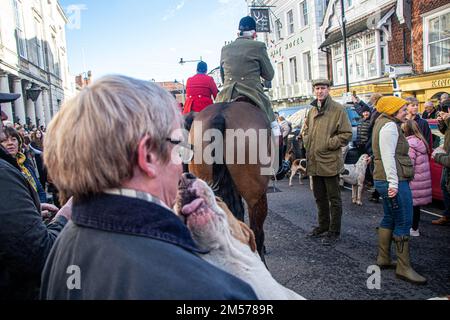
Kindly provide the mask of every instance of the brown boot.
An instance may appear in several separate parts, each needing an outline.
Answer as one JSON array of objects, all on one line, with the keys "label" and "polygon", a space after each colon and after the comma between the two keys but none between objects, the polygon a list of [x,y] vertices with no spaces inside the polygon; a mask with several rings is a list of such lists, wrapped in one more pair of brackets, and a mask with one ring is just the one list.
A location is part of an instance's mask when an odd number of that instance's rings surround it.
[{"label": "brown boot", "polygon": [[378,231],[379,239],[378,246],[378,250],[377,265],[382,269],[392,269],[396,267],[396,264],[391,261],[390,254],[390,250],[392,241],[392,237],[393,231],[389,229],[379,228]]},{"label": "brown boot", "polygon": [[434,225],[445,225],[450,224],[450,217],[448,216],[444,216],[436,220],[433,220],[432,223]]},{"label": "brown boot", "polygon": [[397,263],[396,274],[397,278],[416,284],[420,284],[421,285],[426,284],[427,280],[423,277],[413,270],[410,264],[409,247],[409,237],[406,236],[402,237],[395,237],[394,235],[394,240],[396,245],[396,249],[398,261]]}]

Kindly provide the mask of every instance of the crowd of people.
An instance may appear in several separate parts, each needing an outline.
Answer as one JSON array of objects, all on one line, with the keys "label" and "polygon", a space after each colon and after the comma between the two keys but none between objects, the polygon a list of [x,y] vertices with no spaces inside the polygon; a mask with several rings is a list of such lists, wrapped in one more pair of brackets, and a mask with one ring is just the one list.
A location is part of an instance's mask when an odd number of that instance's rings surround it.
[{"label": "crowd of people", "polygon": [[[96,81],[64,104],[47,129],[22,126],[6,122],[0,133],[0,299],[174,299],[181,300],[204,299],[256,299],[255,293],[248,283],[215,267],[199,257],[200,250],[185,224],[173,212],[182,169],[178,161],[171,161],[174,155],[182,158],[188,151],[181,129],[184,123],[178,104],[171,94],[156,84],[123,76],[106,76]],[[375,199],[382,198],[385,215],[380,225],[377,264],[383,268],[395,267],[398,277],[421,285],[427,281],[410,266],[409,235],[418,235],[420,208],[431,201],[430,157],[443,166],[442,186],[446,207],[445,216],[432,223],[444,225],[450,222],[450,137],[450,118],[448,96],[443,95],[443,100],[436,112],[428,103],[427,117],[436,117],[441,131],[445,136],[445,145],[434,150],[432,136],[428,124],[418,113],[418,100],[389,96],[374,95],[368,105],[354,96],[355,107],[362,117],[356,144],[361,152],[368,153],[373,159],[369,175],[375,188]],[[313,82],[315,97],[302,129],[302,138],[308,160],[307,173],[313,180],[313,191],[317,206],[319,224],[308,236],[322,238],[323,245],[331,245],[340,238],[342,205],[339,182],[344,163],[341,149],[352,140],[352,127],[344,108],[329,95],[331,81],[323,79]],[[217,95],[218,101],[228,101],[243,95],[252,100],[265,112],[273,133],[285,140],[291,128],[285,118],[276,118],[261,85],[259,76],[269,79],[273,78],[273,70],[264,47],[254,41],[256,35],[254,19],[246,17],[241,20],[238,41],[224,48],[222,55],[223,76],[226,88]],[[243,62],[249,55],[244,55],[240,62],[233,57],[243,48],[255,53],[265,64]],[[207,93],[191,92],[206,101],[216,94],[214,87]],[[392,241],[396,246],[398,261],[396,265],[391,262],[390,249]],[[207,66],[199,63],[197,71],[203,83],[210,80],[204,77]],[[0,102],[10,102],[19,97],[1,94]],[[204,108],[204,103],[191,102],[187,105],[194,110]],[[239,63],[251,67],[247,72]]]},{"label": "crowd of people", "polygon": [[[430,159],[434,149],[438,148],[440,143],[440,139],[437,135],[433,135],[426,119],[438,119],[439,129],[443,135],[446,135],[447,129],[445,125],[449,116],[448,109],[450,106],[450,100],[448,94],[443,93],[436,107],[432,101],[425,102],[425,110],[420,116],[419,111],[419,101],[414,97],[407,97],[405,100],[407,105],[406,109],[405,118],[401,127],[404,134],[409,144],[409,156],[413,161],[413,165],[415,172],[415,179],[411,183],[414,201],[414,222],[410,231],[410,236],[419,236],[420,207],[431,203],[431,174]],[[383,95],[378,94],[373,94],[368,105],[359,99],[354,98],[355,108],[361,117],[361,121],[357,129],[357,137],[355,143],[359,150],[359,154],[367,153],[373,158],[372,138],[373,128],[380,114],[376,104]],[[449,223],[447,218],[450,206],[450,202],[447,201],[448,197],[445,197],[447,190],[443,185],[444,202],[446,210],[444,218],[433,221],[433,224],[440,225]],[[374,162],[372,162],[367,172],[366,179],[368,186],[373,186],[373,180]],[[369,200],[375,202],[379,201],[380,195],[377,190],[372,190],[373,192]]]}]

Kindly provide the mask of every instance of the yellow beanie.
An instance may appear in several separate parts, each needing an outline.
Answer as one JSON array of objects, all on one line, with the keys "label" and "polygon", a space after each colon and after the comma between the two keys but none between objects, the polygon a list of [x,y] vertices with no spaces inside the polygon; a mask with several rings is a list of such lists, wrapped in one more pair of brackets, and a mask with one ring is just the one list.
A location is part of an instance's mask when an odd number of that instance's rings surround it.
[{"label": "yellow beanie", "polygon": [[396,113],[398,111],[404,106],[408,104],[408,102],[404,99],[394,96],[384,96],[386,97],[381,97],[378,101],[376,105],[376,110],[381,113],[384,113],[388,115],[392,115]]}]

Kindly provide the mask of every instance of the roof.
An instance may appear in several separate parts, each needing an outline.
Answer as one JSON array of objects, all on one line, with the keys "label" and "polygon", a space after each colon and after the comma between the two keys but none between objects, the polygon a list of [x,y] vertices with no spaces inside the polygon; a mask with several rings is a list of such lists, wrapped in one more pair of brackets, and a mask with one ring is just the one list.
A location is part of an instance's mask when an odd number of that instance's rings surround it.
[{"label": "roof", "polygon": [[[367,15],[353,22],[346,25],[346,32],[347,38],[357,34],[365,31],[369,29],[368,23],[374,21],[373,25],[377,25],[395,6],[390,6],[382,10],[380,14],[377,12]],[[343,40],[343,36],[340,28],[337,30],[330,33],[327,37],[325,41],[321,44],[319,48],[323,48]]]}]

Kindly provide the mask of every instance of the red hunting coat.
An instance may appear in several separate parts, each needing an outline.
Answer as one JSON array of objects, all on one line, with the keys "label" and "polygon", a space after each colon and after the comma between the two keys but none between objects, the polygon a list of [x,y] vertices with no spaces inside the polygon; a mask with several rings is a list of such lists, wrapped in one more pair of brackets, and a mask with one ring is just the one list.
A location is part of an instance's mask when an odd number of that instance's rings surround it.
[{"label": "red hunting coat", "polygon": [[186,89],[186,100],[183,113],[188,113],[192,111],[197,112],[201,111],[208,106],[212,104],[217,95],[218,91],[217,87],[213,78],[205,74],[197,74],[187,80]]}]

